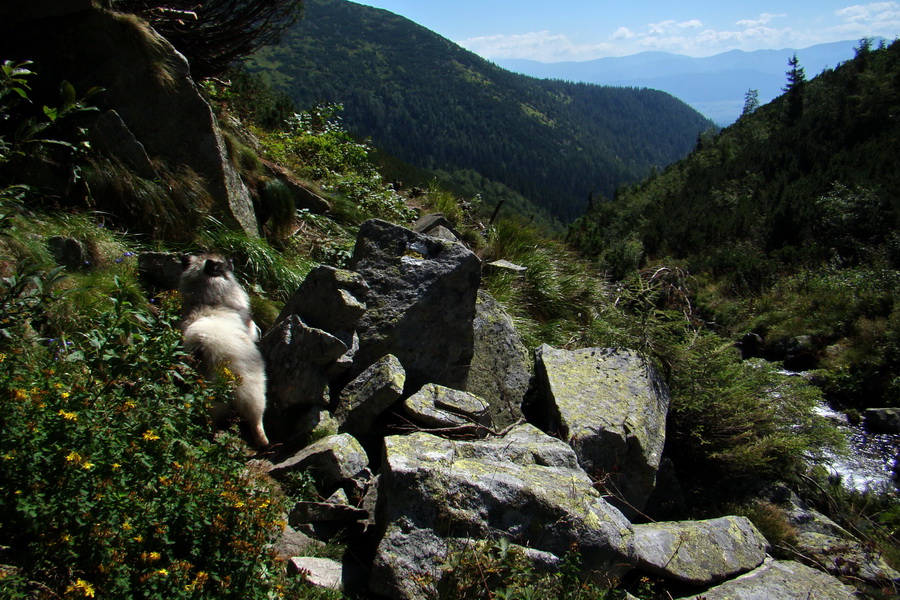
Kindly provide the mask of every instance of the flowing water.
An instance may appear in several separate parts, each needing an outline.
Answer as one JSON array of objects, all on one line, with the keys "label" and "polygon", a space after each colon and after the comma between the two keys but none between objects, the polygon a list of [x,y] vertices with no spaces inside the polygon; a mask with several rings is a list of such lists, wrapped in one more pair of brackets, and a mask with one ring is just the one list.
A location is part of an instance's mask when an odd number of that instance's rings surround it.
[{"label": "flowing water", "polygon": [[822,403],[815,412],[829,419],[847,434],[848,453],[844,456],[831,456],[823,466],[829,469],[832,473],[840,476],[846,487],[862,491],[868,489],[896,489],[897,483],[893,477],[894,464],[900,457],[900,434],[879,434],[867,432],[861,424],[851,424],[843,414]]}]

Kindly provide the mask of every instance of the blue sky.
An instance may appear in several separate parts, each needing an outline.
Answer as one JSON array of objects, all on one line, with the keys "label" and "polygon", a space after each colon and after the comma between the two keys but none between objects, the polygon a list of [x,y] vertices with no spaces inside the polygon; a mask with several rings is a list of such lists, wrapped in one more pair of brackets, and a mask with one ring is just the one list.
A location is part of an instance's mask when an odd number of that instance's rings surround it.
[{"label": "blue sky", "polygon": [[846,0],[758,0],[754,1],[636,0],[507,0],[354,0],[359,3],[385,9],[405,17],[489,59],[525,58],[549,62],[592,59],[610,56],[622,56],[653,50],[672,52],[696,57],[707,56],[734,49],[749,51],[760,49],[804,48],[815,44],[880,36],[892,40],[900,36],[900,1],[857,3]]}]

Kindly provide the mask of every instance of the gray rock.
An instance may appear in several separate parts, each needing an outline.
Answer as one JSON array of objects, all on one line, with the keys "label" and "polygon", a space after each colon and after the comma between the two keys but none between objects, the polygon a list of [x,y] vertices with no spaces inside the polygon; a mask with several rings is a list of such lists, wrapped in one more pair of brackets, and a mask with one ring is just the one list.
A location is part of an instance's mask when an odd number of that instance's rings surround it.
[{"label": "gray rock", "polygon": [[47,241],[47,245],[56,263],[71,270],[83,270],[95,268],[97,265],[97,259],[83,243],[76,239],[68,237],[58,236],[52,236]]},{"label": "gray rock", "polygon": [[900,408],[867,408],[863,414],[863,424],[867,430],[876,433],[891,433],[895,434],[900,433]]},{"label": "gray rock", "polygon": [[483,290],[478,291],[475,318],[473,322],[474,351],[465,389],[486,400],[490,407],[491,421],[496,429],[503,429],[522,419],[522,403],[531,381],[534,362],[515,328],[511,318],[499,303]]},{"label": "gray rock", "polygon": [[561,558],[577,543],[585,569],[603,576],[618,576],[634,561],[632,526],[621,513],[602,499],[585,473],[577,468],[577,460],[569,446],[528,424],[516,426],[505,437],[474,441],[449,440],[423,433],[386,438],[379,493],[385,533],[378,547],[370,581],[372,591],[395,598],[423,598],[432,594],[442,575],[440,567],[455,539],[494,540],[501,538]]},{"label": "gray rock", "polygon": [[282,560],[286,560],[294,556],[300,556],[318,549],[325,547],[325,543],[314,539],[294,529],[286,523],[281,534],[273,545],[273,549],[276,555]]},{"label": "gray rock", "polygon": [[762,564],[766,556],[766,540],[746,517],[731,516],[702,521],[664,522],[638,525],[634,525],[635,539],[635,548],[638,558],[638,568],[643,570],[688,584],[703,585],[718,583],[736,575],[753,570]]},{"label": "gray rock", "polygon": [[366,294],[368,287],[362,277],[356,273],[327,266],[319,266],[311,271],[297,290],[288,300],[276,321],[281,321],[292,315],[297,315],[309,326],[323,330],[338,338],[348,346],[361,316],[366,312],[366,306],[362,299]]},{"label": "gray rock", "polygon": [[768,557],[761,567],[751,572],[712,588],[702,593],[681,600],[852,600],[857,597],[854,588],[843,584],[835,577],[793,561],[777,561]]},{"label": "gray rock", "polygon": [[[227,154],[227,149],[212,110],[191,78],[187,60],[166,40],[140,21],[129,16],[94,8],[85,10],[83,3],[75,3],[81,10],[57,19],[41,19],[39,13],[2,34],[7,47],[15,47],[21,55],[34,60],[44,81],[69,80],[80,94],[96,86],[106,90],[89,100],[102,111],[96,114],[102,121],[111,109],[120,117],[119,135],[126,145],[113,151],[113,156],[135,157],[135,142],[141,145],[150,159],[164,161],[173,173],[187,167],[204,179],[218,216],[238,226],[251,236],[258,236],[258,228],[249,193]],[[30,2],[15,0],[6,3],[13,12],[28,14]]]},{"label": "gray rock", "polygon": [[780,506],[786,511],[788,521],[798,532],[792,544],[803,558],[812,566],[824,568],[833,575],[854,580],[860,580],[876,588],[896,586],[900,586],[900,573],[888,565],[880,554],[869,544],[862,542],[854,535],[826,516],[813,509],[791,492]]},{"label": "gray rock", "polygon": [[557,433],[573,447],[583,468],[604,485],[613,498],[612,502],[630,516],[643,509],[654,488],[656,474],[665,438],[665,426],[669,400],[667,388],[650,364],[632,351],[611,349],[557,350],[543,344],[536,352],[537,403],[545,417],[548,431]]},{"label": "gray rock", "polygon": [[393,354],[399,359],[406,371],[407,395],[429,383],[435,383],[456,389],[464,389],[473,354],[473,323],[477,290],[480,282],[480,260],[462,245],[432,238],[380,220],[370,220],[361,225],[351,264],[353,269],[363,276],[370,289],[365,299],[368,309],[359,322],[360,347],[349,376],[354,376],[383,356]]},{"label": "gray rock", "polygon": [[180,253],[148,252],[138,254],[138,273],[142,281],[150,287],[161,290],[178,290],[180,277],[184,269]]},{"label": "gray rock", "polygon": [[446,218],[443,214],[437,213],[424,215],[418,219],[412,228],[416,232],[425,235],[454,242],[459,240],[460,235]]},{"label": "gray rock", "polygon": [[398,359],[391,354],[374,363],[341,391],[334,413],[334,418],[339,424],[339,430],[364,435],[369,433],[377,418],[401,397],[406,377],[405,372]]},{"label": "gray rock", "polygon": [[345,433],[326,437],[308,446],[292,456],[273,465],[269,474],[277,479],[293,471],[310,471],[316,480],[320,490],[331,490],[366,471],[369,460],[363,448],[353,436]]},{"label": "gray rock", "polygon": [[260,350],[267,364],[268,382],[267,396],[270,407],[281,411],[295,407],[316,405],[324,407],[329,403],[326,369],[328,364],[334,361],[347,351],[347,346],[340,340],[325,331],[307,326],[297,315],[290,315],[268,331],[260,342]]},{"label": "gray rock", "polygon": [[332,590],[343,591],[343,567],[341,563],[332,559],[311,557],[298,557],[293,557],[288,561],[287,570],[289,575],[304,577],[312,585]]},{"label": "gray rock", "polygon": [[344,504],[336,504],[328,502],[314,502],[304,501],[295,503],[288,516],[288,522],[292,527],[301,524],[334,521],[362,521],[368,518],[368,511]]},{"label": "gray rock", "polygon": [[137,139],[122,119],[116,110],[110,109],[100,113],[94,118],[91,126],[88,130],[88,138],[93,149],[116,158],[131,168],[140,176],[146,179],[153,179],[159,175],[153,166],[144,146]]},{"label": "gray rock", "polygon": [[487,432],[484,428],[490,426],[489,406],[480,398],[470,393],[443,387],[433,384],[428,384],[404,401],[404,408],[414,422],[428,428],[443,428],[471,426],[474,431],[480,430]]}]

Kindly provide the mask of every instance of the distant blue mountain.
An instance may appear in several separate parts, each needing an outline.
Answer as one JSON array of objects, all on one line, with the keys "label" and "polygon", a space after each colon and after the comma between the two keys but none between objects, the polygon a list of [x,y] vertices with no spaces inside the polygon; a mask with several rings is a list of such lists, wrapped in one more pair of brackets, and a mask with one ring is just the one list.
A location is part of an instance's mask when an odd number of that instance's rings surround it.
[{"label": "distant blue mountain", "polygon": [[742,112],[746,91],[756,89],[763,105],[781,94],[786,81],[785,73],[789,70],[788,61],[795,53],[809,78],[854,57],[859,41],[845,41],[818,45],[802,49],[761,50],[750,52],[734,50],[709,57],[697,58],[662,52],[646,52],[624,57],[613,57],[581,62],[544,63],[530,60],[514,59],[495,61],[498,65],[511,71],[535,77],[618,86],[656,89],[667,92],[689,104],[697,110],[720,125],[728,125],[737,119]]}]

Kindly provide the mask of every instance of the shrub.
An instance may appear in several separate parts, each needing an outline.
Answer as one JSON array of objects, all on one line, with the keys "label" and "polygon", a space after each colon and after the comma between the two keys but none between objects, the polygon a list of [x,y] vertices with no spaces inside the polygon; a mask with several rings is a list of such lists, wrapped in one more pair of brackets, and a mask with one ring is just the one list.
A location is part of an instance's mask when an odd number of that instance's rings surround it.
[{"label": "shrub", "polygon": [[324,104],[294,115],[288,120],[285,131],[271,132],[257,131],[265,153],[272,160],[288,166],[301,175],[318,181],[323,191],[333,196],[336,201],[347,198],[363,213],[356,218],[378,217],[402,223],[411,221],[415,215],[393,188],[385,182],[370,158],[371,150],[368,145],[357,141],[344,129],[339,116],[342,105]]},{"label": "shrub", "polygon": [[58,598],[278,598],[286,584],[266,546],[280,529],[285,501],[270,479],[245,464],[246,447],[233,433],[211,441],[207,412],[209,401],[228,392],[227,384],[208,386],[185,361],[172,309],[165,301],[158,312],[147,311],[117,297],[110,298],[111,310],[80,331],[70,331],[56,339],[43,337],[48,310],[58,299],[53,287],[60,273],[31,270],[3,280],[0,286],[0,323],[4,324],[0,348],[0,394],[4,405],[0,424],[0,563],[10,565],[15,576],[0,578],[4,595],[21,598],[35,584]]}]

